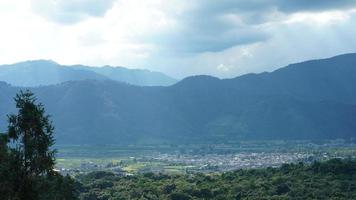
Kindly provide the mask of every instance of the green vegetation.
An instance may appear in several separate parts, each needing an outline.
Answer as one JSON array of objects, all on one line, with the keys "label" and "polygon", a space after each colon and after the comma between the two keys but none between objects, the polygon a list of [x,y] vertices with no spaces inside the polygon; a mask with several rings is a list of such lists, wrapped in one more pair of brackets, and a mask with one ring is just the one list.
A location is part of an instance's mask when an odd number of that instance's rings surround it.
[{"label": "green vegetation", "polygon": [[120,199],[169,199],[174,200],[197,199],[219,199],[223,200],[234,199],[301,199],[356,199],[356,161],[350,160],[333,159],[326,162],[316,162],[310,165],[298,164],[285,164],[278,168],[273,168],[242,170],[217,174],[173,175],[148,173],[131,176],[119,176],[109,172],[93,172],[86,175],[79,176],[78,179],[81,183],[80,190],[80,199],[84,200],[95,199],[103,200]]},{"label": "green vegetation", "polygon": [[9,200],[25,200],[52,199],[65,200],[76,199],[76,193],[73,180],[69,177],[64,177],[54,171],[55,160],[54,156],[55,150],[49,148],[54,144],[53,133],[54,129],[48,115],[45,115],[45,111],[42,104],[37,104],[34,95],[29,91],[21,92],[15,97],[16,106],[18,109],[18,114],[9,116],[8,134],[0,134],[0,199]]}]

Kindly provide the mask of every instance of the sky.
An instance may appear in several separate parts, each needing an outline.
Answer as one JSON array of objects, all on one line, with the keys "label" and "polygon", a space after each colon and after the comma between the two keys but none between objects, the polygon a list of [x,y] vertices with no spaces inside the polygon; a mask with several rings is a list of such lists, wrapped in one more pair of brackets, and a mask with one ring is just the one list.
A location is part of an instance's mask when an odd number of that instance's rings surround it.
[{"label": "sky", "polygon": [[27,60],[50,59],[64,65],[79,64],[94,66],[112,65],[146,69],[163,72],[177,79],[192,75],[205,74],[225,78],[233,77],[248,73],[257,73],[265,71],[271,71],[289,64],[306,60],[324,58],[346,53],[356,52],[356,0],[214,0],[0,0],[0,64],[8,64]]}]

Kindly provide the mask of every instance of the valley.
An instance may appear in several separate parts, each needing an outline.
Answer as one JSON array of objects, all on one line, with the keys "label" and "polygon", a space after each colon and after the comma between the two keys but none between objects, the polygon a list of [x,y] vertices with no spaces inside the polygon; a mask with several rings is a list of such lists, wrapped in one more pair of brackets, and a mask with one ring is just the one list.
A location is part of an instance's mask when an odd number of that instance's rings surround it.
[{"label": "valley", "polygon": [[97,146],[86,145],[80,146],[57,146],[58,150],[56,169],[63,174],[77,175],[94,171],[109,171],[123,175],[131,175],[139,173],[169,173],[167,174],[213,173],[231,171],[239,169],[251,169],[273,167],[277,167],[287,163],[312,163],[315,161],[325,161],[334,158],[340,158],[347,159],[356,158],[356,144],[347,142],[343,140],[332,140],[328,141],[244,141],[232,143],[218,144],[164,145],[135,145],[121,146],[117,145]]}]

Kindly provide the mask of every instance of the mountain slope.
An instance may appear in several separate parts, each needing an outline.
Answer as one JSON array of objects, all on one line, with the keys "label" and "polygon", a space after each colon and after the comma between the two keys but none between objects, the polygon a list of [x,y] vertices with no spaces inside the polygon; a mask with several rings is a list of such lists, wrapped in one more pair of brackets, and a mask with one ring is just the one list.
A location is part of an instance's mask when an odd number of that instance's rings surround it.
[{"label": "mountain slope", "polygon": [[[321,139],[350,138],[356,136],[356,54],[348,54],[328,59],[310,61],[291,65],[270,73],[244,75],[233,79],[219,79],[208,76],[201,76],[189,77],[172,86],[166,87],[140,87],[108,80],[95,80],[73,81],[60,84],[32,89],[44,104],[56,123],[58,142],[64,144],[72,143],[79,144],[91,144],[157,142],[206,142],[227,141],[237,139]],[[4,130],[5,124],[5,114],[14,111],[11,99],[20,88],[3,83],[0,86],[0,122]]]},{"label": "mountain slope", "polygon": [[155,72],[147,70],[135,69],[129,69],[122,67],[110,67],[112,66],[97,67],[75,66],[76,67],[87,70],[92,71],[105,76],[112,80],[114,80],[141,86],[167,86],[172,85],[178,81],[164,74],[159,72]]},{"label": "mountain slope", "polygon": [[22,86],[31,87],[35,86],[56,84],[67,81],[73,80],[77,80],[94,79],[99,80],[108,79],[105,76],[89,71],[70,68],[59,65],[53,61],[41,60],[34,61],[30,61],[18,63],[11,65],[4,65],[0,66],[0,81],[4,81],[10,84],[18,86]]},{"label": "mountain slope", "polygon": [[274,94],[279,94],[292,95],[296,97],[308,98],[310,100],[319,100],[323,99],[346,102],[356,102],[356,94],[355,85],[349,83],[354,83],[356,79],[356,75],[355,71],[356,67],[356,54],[344,54],[346,55],[337,56],[332,58],[319,60],[314,60],[290,65],[284,68],[279,69],[271,73],[251,74],[239,77],[226,81],[228,85],[232,85],[239,90],[249,90],[261,93]]},{"label": "mountain slope", "polygon": [[0,66],[0,81],[4,81],[13,85],[18,86],[31,87],[44,85],[49,85],[61,83],[68,81],[93,79],[94,80],[100,80],[109,79],[123,82],[135,85],[146,86],[165,86],[173,84],[177,81],[176,80],[162,73],[145,70],[132,69],[128,69],[121,67],[112,67],[108,66],[102,67],[89,67],[80,65],[66,66],[60,65],[52,61],[46,60],[37,60],[31,61],[22,62],[10,65],[4,65]]}]

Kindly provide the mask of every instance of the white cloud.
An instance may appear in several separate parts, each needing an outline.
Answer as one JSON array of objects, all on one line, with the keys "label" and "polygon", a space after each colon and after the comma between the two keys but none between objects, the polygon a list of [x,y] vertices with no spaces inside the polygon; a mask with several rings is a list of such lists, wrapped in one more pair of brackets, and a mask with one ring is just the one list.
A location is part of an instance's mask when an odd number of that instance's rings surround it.
[{"label": "white cloud", "polygon": [[230,70],[230,67],[223,64],[219,64],[216,68],[218,71],[227,72]]},{"label": "white cloud", "polygon": [[284,22],[287,23],[291,23],[289,24],[298,23],[308,23],[314,25],[321,26],[332,23],[337,23],[341,21],[341,22],[347,20],[349,17],[349,13],[352,13],[352,11],[348,12],[342,11],[331,11],[331,12],[311,13],[296,13],[292,15],[289,19]]},{"label": "white cloud", "polygon": [[[224,0],[216,7],[210,7],[211,3],[197,0],[193,1],[175,0],[118,0],[114,1],[84,0],[75,0],[73,5],[68,3],[74,1],[56,0],[1,0],[0,5],[0,63],[10,63],[32,59],[51,59],[64,64],[73,64],[78,63],[92,65],[120,65],[161,71],[180,78],[191,74],[208,74],[223,77],[231,77],[245,73],[272,70],[292,62],[316,58],[332,56],[338,54],[356,51],[356,43],[353,38],[356,33],[356,14],[354,9],[343,4],[334,9],[328,3],[328,9],[305,8],[299,5],[298,9],[294,9],[290,6],[278,8],[265,2],[252,6],[246,1],[236,1]],[[244,2],[245,12],[236,12],[230,4],[223,5],[224,1],[233,4]],[[259,37],[243,38],[256,33]],[[102,5],[93,10],[93,5]],[[176,53],[178,49],[184,53]],[[42,12],[37,12],[40,7]]]},{"label": "white cloud", "polygon": [[115,0],[69,0],[71,1],[65,0],[31,0],[31,5],[34,12],[47,19],[58,23],[69,24],[76,23],[89,17],[97,17],[102,16],[109,10],[110,10]]}]

